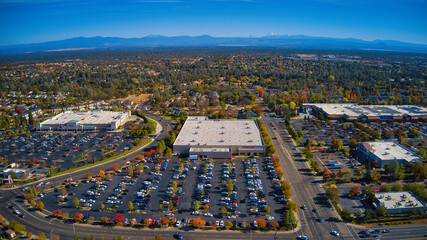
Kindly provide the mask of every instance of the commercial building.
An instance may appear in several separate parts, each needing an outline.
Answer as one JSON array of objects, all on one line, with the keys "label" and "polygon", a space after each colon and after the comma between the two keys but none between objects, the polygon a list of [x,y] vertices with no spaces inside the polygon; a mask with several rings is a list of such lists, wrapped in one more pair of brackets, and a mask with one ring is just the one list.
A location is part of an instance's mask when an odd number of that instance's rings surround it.
[{"label": "commercial building", "polygon": [[82,112],[66,111],[55,116],[50,118],[43,122],[38,122],[36,125],[36,130],[39,131],[86,131],[103,130],[110,131],[115,130],[119,128],[119,126],[124,125],[130,119],[131,113],[130,111],[120,112],[107,111],[97,110],[93,110],[88,112]]},{"label": "commercial building", "polygon": [[398,121],[402,122],[419,121],[427,122],[427,107],[408,105],[358,105],[353,103],[341,104],[327,104],[310,103],[302,105],[305,108],[311,108],[315,111],[323,114],[326,118],[331,119],[349,121],[369,122],[376,121]]},{"label": "commercial building", "polygon": [[393,192],[375,193],[375,196],[378,201],[373,205],[377,208],[381,206],[385,207],[388,213],[402,213],[411,212],[415,210],[420,211],[426,211],[427,207],[425,203],[418,199],[412,192],[403,191],[401,192]]},{"label": "commercial building", "polygon": [[371,161],[369,162],[377,161],[379,166],[382,167],[386,164],[392,163],[395,160],[397,160],[399,164],[403,164],[405,165],[410,162],[422,161],[422,158],[401,145],[394,142],[362,142],[357,144],[357,149],[359,154],[366,160]]},{"label": "commercial building", "polygon": [[173,145],[173,150],[175,154],[206,157],[209,158],[230,158],[234,155],[261,156],[265,154],[265,146],[260,133],[259,129],[255,120],[247,119],[209,119],[205,116],[194,116],[188,117],[175,141]]}]

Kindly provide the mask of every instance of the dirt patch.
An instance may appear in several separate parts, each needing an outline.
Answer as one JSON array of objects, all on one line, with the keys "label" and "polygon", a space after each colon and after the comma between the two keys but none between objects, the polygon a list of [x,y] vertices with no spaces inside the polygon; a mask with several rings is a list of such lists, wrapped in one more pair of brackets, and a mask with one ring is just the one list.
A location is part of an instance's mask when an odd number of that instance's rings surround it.
[{"label": "dirt patch", "polygon": [[145,102],[149,100],[149,96],[153,95],[151,94],[141,94],[137,96],[133,95],[129,95],[129,96],[125,98],[120,98],[111,100],[108,102],[113,102],[117,100],[125,101],[129,100],[135,102],[133,103],[139,104]]}]

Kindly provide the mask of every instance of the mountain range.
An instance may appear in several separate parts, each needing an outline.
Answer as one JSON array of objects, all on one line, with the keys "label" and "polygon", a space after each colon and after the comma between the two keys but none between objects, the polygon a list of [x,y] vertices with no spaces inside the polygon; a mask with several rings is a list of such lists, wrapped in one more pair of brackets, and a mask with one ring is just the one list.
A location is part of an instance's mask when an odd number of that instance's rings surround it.
[{"label": "mountain range", "polygon": [[139,38],[102,37],[79,37],[56,41],[40,43],[0,46],[0,55],[5,55],[46,52],[65,51],[124,49],[161,48],[182,48],[224,47],[269,48],[292,49],[338,50],[357,50],[380,51],[393,51],[423,53],[427,53],[427,45],[402,42],[390,40],[380,40],[368,41],[351,38],[312,37],[301,35],[274,35],[262,36],[240,37],[213,37],[208,35],[196,36],[174,36],[170,37],[158,35],[151,35]]}]

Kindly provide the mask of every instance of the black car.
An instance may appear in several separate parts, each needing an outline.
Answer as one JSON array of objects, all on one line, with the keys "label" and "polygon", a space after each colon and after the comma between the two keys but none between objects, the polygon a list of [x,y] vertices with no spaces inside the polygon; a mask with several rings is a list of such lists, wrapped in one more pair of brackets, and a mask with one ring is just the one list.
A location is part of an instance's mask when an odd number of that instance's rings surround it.
[{"label": "black car", "polygon": [[179,233],[175,233],[174,236],[174,238],[179,239],[183,239],[183,236]]}]

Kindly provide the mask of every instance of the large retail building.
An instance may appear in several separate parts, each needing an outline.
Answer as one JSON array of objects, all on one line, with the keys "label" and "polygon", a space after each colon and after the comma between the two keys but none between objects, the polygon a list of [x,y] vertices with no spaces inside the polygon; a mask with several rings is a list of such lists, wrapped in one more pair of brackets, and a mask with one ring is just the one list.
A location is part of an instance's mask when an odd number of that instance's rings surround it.
[{"label": "large retail building", "polygon": [[88,112],[82,112],[66,111],[55,116],[50,118],[43,122],[38,122],[36,125],[36,131],[92,131],[96,130],[111,131],[115,130],[119,128],[119,126],[123,125],[130,120],[131,115],[131,111],[119,112],[97,110],[93,110]]},{"label": "large retail building", "polygon": [[205,116],[193,116],[188,117],[175,141],[173,145],[173,150],[175,154],[183,155],[196,156],[211,158],[230,158],[234,155],[257,156],[263,156],[265,153],[265,146],[263,141],[257,124],[255,120],[247,119],[209,119]]},{"label": "large retail building", "polygon": [[416,121],[427,121],[427,109],[426,107],[411,105],[358,105],[353,103],[335,104],[308,103],[303,105],[304,108],[310,108],[322,114],[329,119],[364,122],[379,121],[401,121],[405,122]]}]

